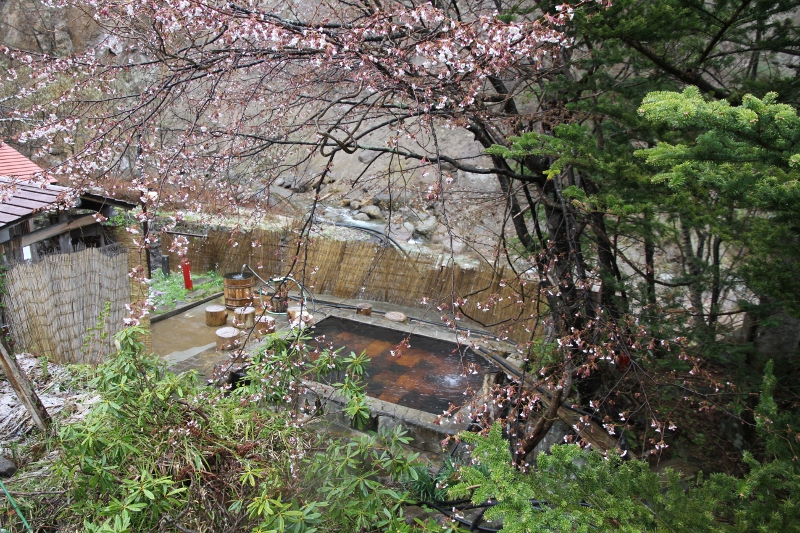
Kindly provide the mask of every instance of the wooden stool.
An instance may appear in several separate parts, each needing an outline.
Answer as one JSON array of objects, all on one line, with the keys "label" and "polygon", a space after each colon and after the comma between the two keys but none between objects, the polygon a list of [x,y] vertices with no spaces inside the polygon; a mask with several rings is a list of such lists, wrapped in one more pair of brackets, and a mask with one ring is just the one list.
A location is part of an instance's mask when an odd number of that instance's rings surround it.
[{"label": "wooden stool", "polygon": [[205,308],[205,322],[207,326],[216,327],[226,325],[228,314],[225,306],[221,305],[210,305]]},{"label": "wooden stool", "polygon": [[224,327],[216,330],[216,334],[217,338],[216,345],[217,350],[231,350],[239,346],[240,342],[239,338],[241,331],[234,327]]},{"label": "wooden stool", "polygon": [[395,322],[406,323],[408,319],[403,313],[397,312],[387,312],[384,316],[387,320]]},{"label": "wooden stool", "polygon": [[249,307],[239,307],[234,310],[234,326],[243,329],[249,329],[254,326],[255,308],[247,306]]},{"label": "wooden stool", "polygon": [[367,316],[371,316],[372,310],[372,306],[369,304],[365,303],[361,303],[356,305],[356,314]]},{"label": "wooden stool", "polygon": [[260,316],[255,319],[255,330],[256,334],[260,335],[264,335],[275,332],[275,318],[271,316],[263,315],[265,316]]},{"label": "wooden stool", "polygon": [[302,311],[305,311],[306,307],[296,306],[288,307],[286,311],[289,322],[295,321]]},{"label": "wooden stool", "polygon": [[[294,325],[301,321],[307,325],[311,323],[313,319],[313,316],[307,312],[307,307],[294,306],[287,309],[287,314],[290,325]],[[300,319],[301,312],[302,310],[302,319]]]}]

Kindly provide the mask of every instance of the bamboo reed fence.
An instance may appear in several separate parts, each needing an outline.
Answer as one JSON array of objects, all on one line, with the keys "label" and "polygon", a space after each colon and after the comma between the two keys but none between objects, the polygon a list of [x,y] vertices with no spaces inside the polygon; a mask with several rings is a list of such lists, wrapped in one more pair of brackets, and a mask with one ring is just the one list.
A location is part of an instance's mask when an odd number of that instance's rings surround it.
[{"label": "bamboo reed fence", "polygon": [[46,355],[50,361],[58,363],[97,363],[114,350],[113,336],[123,328],[123,318],[128,315],[124,306],[129,302],[130,284],[128,273],[128,252],[120,246],[110,246],[103,249],[90,248],[79,251],[45,256],[36,262],[12,265],[6,275],[5,314],[18,349],[35,354]]},{"label": "bamboo reed fence", "polygon": [[[108,228],[110,235],[116,243],[127,251],[128,262],[126,273],[145,270],[147,263],[145,250],[141,247],[135,235],[129,232],[123,227]],[[139,315],[135,311],[136,306],[143,306],[149,295],[149,285],[140,281],[136,276],[129,276],[129,296],[127,301],[131,304],[132,314]],[[146,353],[150,353],[152,349],[152,340],[150,332],[150,322],[149,315],[139,316],[139,325],[144,333],[139,339],[145,346]]]},{"label": "bamboo reed fence", "polygon": [[[407,254],[399,250],[364,241],[341,241],[323,238],[314,238],[298,246],[297,236],[287,232],[255,230],[247,233],[212,230],[205,238],[191,237],[185,251],[194,272],[216,271],[222,273],[239,272],[246,263],[264,278],[291,274],[316,294],[328,294],[343,298],[372,300],[430,310],[438,315],[440,306],[453,302],[453,297],[467,300],[461,307],[467,315],[476,319],[488,329],[517,342],[530,341],[539,321],[540,304],[536,285],[532,283],[525,285],[506,267],[496,267],[484,261],[472,269],[455,264],[446,256],[434,256],[417,253]],[[178,265],[181,257],[170,251],[170,265]]]}]

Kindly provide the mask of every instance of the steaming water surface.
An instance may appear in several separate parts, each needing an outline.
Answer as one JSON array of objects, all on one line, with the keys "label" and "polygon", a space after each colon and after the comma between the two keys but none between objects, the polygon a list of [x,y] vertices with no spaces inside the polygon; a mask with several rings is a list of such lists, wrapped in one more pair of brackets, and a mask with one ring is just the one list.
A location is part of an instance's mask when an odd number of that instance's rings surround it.
[{"label": "steaming water surface", "polygon": [[[448,408],[450,404],[460,405],[468,398],[464,394],[469,388],[480,391],[484,373],[497,371],[496,367],[467,348],[447,342],[411,334],[409,340],[410,348],[403,348],[401,355],[396,355],[398,346],[409,334],[385,328],[333,317],[328,317],[316,325],[313,336],[325,335],[324,343],[319,344],[322,349],[330,342],[334,348],[344,348],[344,353],[365,351],[371,360],[367,368],[368,375],[366,392],[369,396],[434,414],[440,414]],[[336,380],[335,376],[331,376],[331,382]],[[478,373],[468,373],[469,369]]]}]

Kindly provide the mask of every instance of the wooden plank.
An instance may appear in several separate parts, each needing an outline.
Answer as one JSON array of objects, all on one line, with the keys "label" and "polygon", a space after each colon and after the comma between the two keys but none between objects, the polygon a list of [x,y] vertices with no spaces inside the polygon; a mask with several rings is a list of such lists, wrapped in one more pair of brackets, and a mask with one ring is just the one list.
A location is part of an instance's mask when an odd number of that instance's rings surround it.
[{"label": "wooden plank", "polygon": [[83,193],[80,198],[83,202],[85,199],[89,203],[98,203],[104,206],[110,206],[119,207],[127,210],[135,208],[138,204],[136,202],[132,202],[119,198],[113,198],[91,193]]},{"label": "wooden plank", "polygon": [[24,235],[21,239],[21,245],[24,247],[71,230],[90,225],[97,222],[93,215],[87,215],[72,221],[58,223],[35,232]]},{"label": "wooden plank", "polygon": [[51,422],[50,416],[39,398],[26,374],[23,372],[15,358],[7,351],[4,343],[0,342],[0,362],[6,375],[16,394],[28,411],[37,427],[44,432],[46,432]]}]

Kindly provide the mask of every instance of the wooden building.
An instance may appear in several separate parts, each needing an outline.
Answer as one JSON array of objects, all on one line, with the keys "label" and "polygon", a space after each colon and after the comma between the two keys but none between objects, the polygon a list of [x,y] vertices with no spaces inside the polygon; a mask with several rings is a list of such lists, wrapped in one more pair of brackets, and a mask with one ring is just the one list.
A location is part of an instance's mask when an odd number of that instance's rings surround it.
[{"label": "wooden building", "polygon": [[117,212],[129,210],[135,207],[135,203],[91,193],[77,193],[72,189],[42,180],[43,170],[11,147],[0,141],[0,259],[6,263],[37,258],[41,255],[69,252],[79,248],[103,247],[111,243],[101,221],[114,216]]}]

